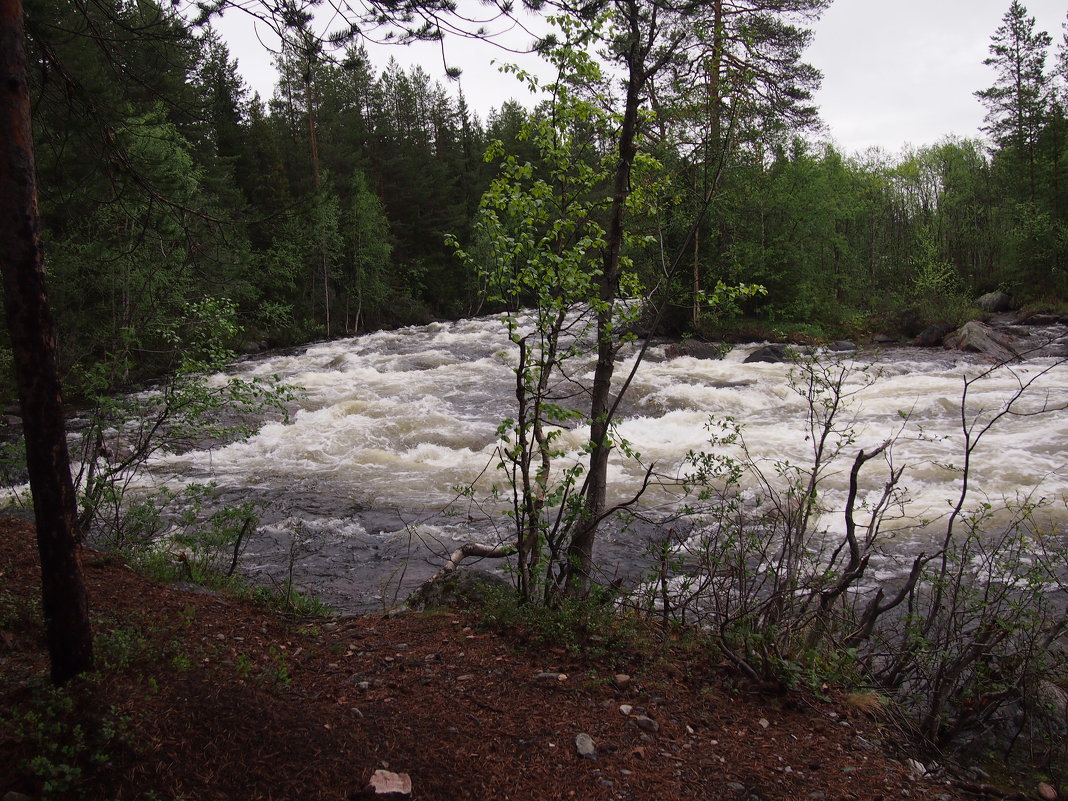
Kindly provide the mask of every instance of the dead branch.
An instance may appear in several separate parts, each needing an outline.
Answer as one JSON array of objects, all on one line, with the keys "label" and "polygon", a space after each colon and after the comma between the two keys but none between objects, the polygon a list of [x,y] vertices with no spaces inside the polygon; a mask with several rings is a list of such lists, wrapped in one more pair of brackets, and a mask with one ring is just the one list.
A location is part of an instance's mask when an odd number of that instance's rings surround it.
[{"label": "dead branch", "polygon": [[517,552],[516,546],[502,544],[492,545],[477,543],[466,543],[453,552],[443,566],[443,572],[455,570],[464,559],[470,557],[493,558],[504,558]]}]

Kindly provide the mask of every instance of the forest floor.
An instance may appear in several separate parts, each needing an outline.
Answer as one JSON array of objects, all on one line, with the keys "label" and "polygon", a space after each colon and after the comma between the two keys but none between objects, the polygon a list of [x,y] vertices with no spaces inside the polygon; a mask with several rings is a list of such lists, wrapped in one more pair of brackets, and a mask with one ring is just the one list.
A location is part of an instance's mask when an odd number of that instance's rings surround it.
[{"label": "forest floor", "polygon": [[[58,694],[47,690],[47,666],[38,604],[39,582],[33,528],[22,522],[0,519],[0,798],[13,791],[38,798],[171,799],[358,799],[376,769],[409,774],[413,799],[626,799],[655,801],[721,799],[970,799],[964,785],[911,776],[902,753],[891,751],[901,735],[833,691],[816,695],[748,685],[702,650],[681,642],[634,650],[545,648],[515,629],[485,629],[473,613],[454,611],[308,620],[288,619],[248,602],[151,582],[114,559],[87,550],[82,556],[90,599],[99,672]],[[579,734],[588,734],[596,750],[592,758],[580,757],[575,744]]]}]

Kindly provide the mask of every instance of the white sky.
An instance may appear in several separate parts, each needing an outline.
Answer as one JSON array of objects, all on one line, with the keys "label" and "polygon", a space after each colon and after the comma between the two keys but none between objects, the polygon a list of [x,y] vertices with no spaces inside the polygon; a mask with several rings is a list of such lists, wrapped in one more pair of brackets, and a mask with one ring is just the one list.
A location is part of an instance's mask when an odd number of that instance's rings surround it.
[{"label": "white sky", "polygon": [[[950,134],[966,137],[979,136],[985,111],[973,93],[994,84],[995,71],[981,62],[988,57],[991,38],[1011,4],[1009,0],[835,0],[817,26],[815,40],[808,52],[808,61],[824,73],[823,87],[817,98],[832,138],[847,153],[878,145],[895,154],[905,145],[930,145]],[[1049,33],[1053,39],[1046,70],[1053,66],[1055,52],[1062,40],[1068,3],[1063,0],[1022,0],[1037,29]]]},{"label": "white sky", "polygon": [[[846,154],[877,146],[896,154],[904,147],[930,145],[949,135],[978,136],[985,111],[972,93],[993,85],[994,69],[983,65],[991,38],[1012,0],[835,0],[817,25],[807,60],[824,73],[823,87],[816,97],[830,137]],[[448,47],[448,63],[464,68],[459,84],[469,104],[484,119],[489,110],[512,98],[523,100],[526,92],[514,77],[501,75],[490,62],[516,59],[486,44],[466,43]],[[274,78],[270,54],[261,45],[247,18],[232,9],[216,26],[224,34],[246,82],[266,100],[272,95]],[[433,45],[421,44],[405,47],[367,45],[370,58],[380,70],[393,55],[404,65],[420,62],[432,76],[444,78],[440,51]],[[1024,4],[1039,29],[1054,37],[1047,68],[1062,38],[1068,3],[1063,0],[1024,0]],[[525,44],[529,37],[521,36],[517,41]]]}]

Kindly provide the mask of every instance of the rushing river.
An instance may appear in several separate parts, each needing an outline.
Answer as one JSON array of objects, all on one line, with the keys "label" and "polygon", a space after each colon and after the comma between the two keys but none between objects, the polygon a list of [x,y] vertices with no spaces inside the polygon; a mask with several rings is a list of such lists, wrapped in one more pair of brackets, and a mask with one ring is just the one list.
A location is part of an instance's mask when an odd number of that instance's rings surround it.
[{"label": "rushing river", "polygon": [[[508,528],[488,499],[491,484],[504,482],[496,467],[497,425],[514,413],[515,355],[497,318],[481,318],[377,333],[313,345],[297,352],[250,358],[235,365],[231,373],[245,378],[275,376],[303,390],[288,422],[267,422],[252,439],[223,447],[156,458],[143,480],[144,486],[216,481],[227,501],[255,500],[261,504],[261,525],[245,551],[242,568],[253,576],[278,581],[292,568],[296,586],[316,592],[340,611],[365,611],[387,607],[440,567],[442,557],[461,541],[496,541]],[[743,423],[746,441],[755,458],[810,463],[813,445],[806,438],[806,402],[790,385],[788,364],[743,363],[756,346],[737,346],[722,359],[670,358],[667,345],[654,345],[628,393],[619,432],[641,455],[641,465],[618,457],[613,461],[610,492],[619,500],[639,486],[645,465],[654,464],[658,475],[679,475],[688,453],[707,446],[709,416],[732,417]],[[893,464],[907,467],[901,483],[909,500],[903,516],[893,522],[903,546],[925,536],[920,522],[942,516],[959,491],[960,475],[948,466],[962,464],[961,404],[964,379],[990,367],[980,356],[939,350],[896,348],[873,354],[847,354],[859,367],[875,358],[882,376],[866,389],[860,369],[847,378],[846,391],[862,390],[850,400],[855,440],[828,479],[822,495],[829,506],[841,505],[851,456],[895,436]],[[1064,519],[1068,485],[1068,411],[1004,416],[986,433],[975,452],[972,474],[975,501],[1011,499],[1028,492],[1047,501],[1051,524]],[[1029,411],[1068,400],[1068,366],[1043,356],[995,372],[969,386],[966,419],[985,421],[1025,382],[1038,377],[1017,409]],[[608,533],[599,540],[597,556],[610,572],[634,575],[650,529]],[[664,486],[648,493],[646,506],[664,513],[678,503],[679,489]],[[887,471],[874,463],[866,471],[868,492],[878,492]],[[563,444],[577,454],[585,439],[585,428],[564,433]],[[458,487],[475,484],[474,498],[454,506]],[[840,528],[840,514],[829,513],[821,523],[832,532]],[[617,373],[631,367],[633,353]]]}]

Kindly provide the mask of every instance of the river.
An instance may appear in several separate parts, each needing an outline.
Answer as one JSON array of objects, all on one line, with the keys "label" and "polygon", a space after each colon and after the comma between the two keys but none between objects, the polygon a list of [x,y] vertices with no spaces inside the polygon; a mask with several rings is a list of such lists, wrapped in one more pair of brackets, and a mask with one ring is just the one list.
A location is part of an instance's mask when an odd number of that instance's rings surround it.
[{"label": "river", "polygon": [[[249,440],[216,448],[155,457],[139,483],[145,487],[214,480],[229,502],[252,500],[260,504],[261,524],[244,551],[241,569],[256,580],[278,583],[292,570],[295,586],[318,594],[338,611],[359,612],[388,608],[439,567],[443,557],[460,542],[505,538],[508,524],[490,500],[490,485],[502,483],[496,452],[498,423],[514,413],[514,352],[498,318],[488,317],[379,332],[241,360],[229,372],[242,378],[276,376],[303,390],[287,421],[269,421]],[[806,400],[791,387],[788,364],[744,362],[757,345],[735,346],[723,359],[670,358],[671,345],[651,346],[623,405],[619,431],[641,455],[641,465],[619,457],[613,460],[610,493],[618,500],[632,493],[650,463],[659,475],[679,475],[688,453],[706,447],[708,417],[732,417],[744,424],[746,441],[755,460],[810,462],[813,445],[806,438]],[[893,436],[893,464],[906,467],[901,484],[908,502],[892,525],[902,550],[930,535],[923,524],[944,514],[959,492],[962,457],[961,403],[965,377],[975,377],[990,367],[981,355],[893,346],[877,352],[838,355],[855,368],[844,384],[851,397],[853,440],[820,493],[829,510],[820,524],[832,533],[839,531],[848,464],[858,448],[870,449]],[[1049,504],[1041,510],[1052,526],[1064,522],[1068,483],[1068,411],[1003,416],[985,435],[973,454],[973,500],[997,503],[1026,493]],[[1031,411],[1068,400],[1068,366],[1050,357],[1038,357],[992,373],[968,386],[966,420],[984,422],[1026,381],[1036,379],[1017,411]],[[607,572],[635,580],[647,539],[656,533],[648,526],[604,533],[596,556]],[[643,502],[652,514],[667,514],[680,503],[678,486],[652,489]],[[885,480],[885,467],[866,470],[866,493],[874,497]],[[587,429],[565,431],[562,442],[576,459]],[[457,488],[474,484],[474,496],[457,505]],[[1064,329],[1035,330],[1035,336],[1064,337]],[[862,366],[881,374],[869,387]],[[633,363],[633,347],[625,356],[620,373]],[[577,374],[592,373],[592,365],[582,365]]]}]

